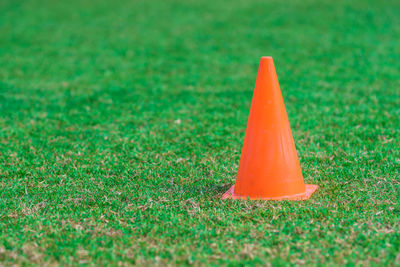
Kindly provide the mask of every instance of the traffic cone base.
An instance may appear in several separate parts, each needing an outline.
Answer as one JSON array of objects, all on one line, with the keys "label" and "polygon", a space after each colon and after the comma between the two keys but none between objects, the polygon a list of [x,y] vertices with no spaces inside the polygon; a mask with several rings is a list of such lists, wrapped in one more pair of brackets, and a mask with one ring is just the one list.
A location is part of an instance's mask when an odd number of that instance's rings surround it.
[{"label": "traffic cone base", "polygon": [[234,193],[234,190],[235,186],[232,186],[228,191],[223,194],[222,199],[237,199],[264,200],[306,200],[310,198],[313,193],[317,190],[318,186],[319,185],[305,184],[306,189],[304,193],[293,195],[288,196],[272,197],[268,198],[262,197],[257,197],[241,196]]}]

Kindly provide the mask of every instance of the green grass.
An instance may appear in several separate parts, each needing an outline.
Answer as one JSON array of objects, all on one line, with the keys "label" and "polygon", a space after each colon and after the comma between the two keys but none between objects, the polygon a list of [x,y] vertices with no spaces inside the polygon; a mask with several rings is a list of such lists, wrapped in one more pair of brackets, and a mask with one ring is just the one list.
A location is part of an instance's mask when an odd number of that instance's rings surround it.
[{"label": "green grass", "polygon": [[[312,0],[268,1],[261,0],[185,1],[23,1],[0,1],[0,265],[23,264],[66,264],[83,263],[108,265],[121,263],[152,264],[233,264],[284,265],[288,262],[293,264],[400,265],[400,5],[398,1],[322,1]],[[293,133],[305,181],[321,186],[311,199],[303,202],[241,201],[223,201],[219,198],[235,181],[246,124],[260,56],[273,56]]]}]

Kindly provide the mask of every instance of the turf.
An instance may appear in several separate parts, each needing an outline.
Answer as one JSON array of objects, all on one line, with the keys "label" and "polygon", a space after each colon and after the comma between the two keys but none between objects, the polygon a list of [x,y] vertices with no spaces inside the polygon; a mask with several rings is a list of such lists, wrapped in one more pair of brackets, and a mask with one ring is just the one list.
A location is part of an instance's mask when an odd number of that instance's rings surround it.
[{"label": "turf", "polygon": [[[400,265],[400,44],[400,5],[398,1],[320,1],[314,0],[266,1],[231,0],[217,1],[51,1],[0,1],[0,265],[23,264],[136,264],[141,265],[210,264],[225,265],[250,264],[279,266],[287,264],[350,265]],[[301,202],[245,201],[220,200],[221,195],[234,183],[260,56],[273,56],[306,183],[318,184],[320,188],[309,200]]]}]

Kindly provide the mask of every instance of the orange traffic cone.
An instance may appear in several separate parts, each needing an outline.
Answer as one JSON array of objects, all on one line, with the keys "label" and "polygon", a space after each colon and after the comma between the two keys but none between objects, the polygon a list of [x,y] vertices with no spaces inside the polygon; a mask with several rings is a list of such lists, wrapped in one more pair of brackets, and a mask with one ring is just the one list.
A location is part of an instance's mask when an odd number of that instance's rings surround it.
[{"label": "orange traffic cone", "polygon": [[227,198],[240,199],[255,199],[278,200],[286,199],[295,200],[299,200],[308,199],[311,195],[318,187],[317,185],[305,185],[303,179],[286,111],[280,89],[272,57],[262,57],[260,63],[244,140],[237,178],[236,185],[232,186],[222,197],[223,199]]}]

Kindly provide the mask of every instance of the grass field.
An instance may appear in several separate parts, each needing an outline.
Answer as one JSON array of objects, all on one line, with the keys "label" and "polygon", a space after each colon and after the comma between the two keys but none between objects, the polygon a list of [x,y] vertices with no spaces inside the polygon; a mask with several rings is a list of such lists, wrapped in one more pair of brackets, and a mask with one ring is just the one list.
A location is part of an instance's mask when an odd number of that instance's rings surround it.
[{"label": "grass field", "polygon": [[[221,1],[44,1],[0,1],[0,265],[23,264],[128,264],[236,264],[283,265],[288,262],[296,264],[400,265],[400,1],[324,1],[310,0],[270,1],[227,0]],[[306,183],[318,184],[320,188],[310,200],[302,202],[240,201],[223,201],[219,198],[235,181],[260,56],[273,56]]]}]

